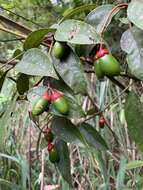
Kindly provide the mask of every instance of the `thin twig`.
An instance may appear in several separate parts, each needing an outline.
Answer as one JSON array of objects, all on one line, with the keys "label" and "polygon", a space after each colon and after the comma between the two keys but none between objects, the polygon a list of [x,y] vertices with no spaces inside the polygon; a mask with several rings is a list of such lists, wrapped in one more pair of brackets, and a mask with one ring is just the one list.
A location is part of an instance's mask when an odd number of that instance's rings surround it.
[{"label": "thin twig", "polygon": [[14,11],[12,11],[1,6],[0,7],[0,8],[11,13],[12,14],[17,16],[18,17],[23,19],[36,25],[40,27],[44,27],[43,26],[27,18],[25,18],[25,17],[13,12]]},{"label": "thin twig", "polygon": [[108,24],[110,17],[111,19],[112,14],[113,14],[119,9],[120,11],[120,9],[128,7],[128,4],[126,3],[122,3],[118,4],[110,11],[106,17],[105,21],[102,26],[101,31],[101,36],[104,31],[105,31]]},{"label": "thin twig", "polygon": [[109,79],[120,88],[123,90],[126,89],[126,91],[124,92],[129,93],[129,90],[125,88],[127,87],[123,85],[123,84],[113,77],[110,77],[108,76]]},{"label": "thin twig", "polygon": [[28,135],[28,153],[29,167],[29,190],[32,190],[32,171],[31,168],[32,170],[31,166],[32,168],[31,163],[32,165],[31,156],[31,135],[32,123],[30,120],[29,126],[28,130],[29,128]]},{"label": "thin twig", "polygon": [[[1,69],[6,66],[10,64],[10,65],[12,65],[12,67],[8,70],[12,70],[10,69],[14,68],[15,65],[16,65],[15,60],[20,56],[24,54],[24,52],[21,52],[21,53],[17,55],[11,59],[9,60],[2,66],[0,68]],[[15,64],[11,64],[12,63],[14,62]]]},{"label": "thin twig", "polygon": [[18,41],[24,40],[24,38],[15,38],[11,39],[5,40],[0,40],[0,42],[4,42],[5,43],[9,42]]},{"label": "thin twig", "polygon": [[41,177],[41,181],[40,190],[44,190],[44,168],[46,167],[44,167],[45,153],[45,149],[43,149],[42,152],[42,156],[41,161],[42,159],[41,164],[42,162],[41,167],[41,172],[42,176]]},{"label": "thin twig", "polygon": [[[99,110],[92,115],[88,117],[81,121],[84,122],[93,118],[98,115],[99,115],[105,111],[105,110],[111,106],[111,104],[112,104],[121,96],[127,91],[129,92],[129,90],[128,89],[131,84],[130,84],[125,88],[124,89],[124,90],[117,96],[108,104],[107,104],[103,110],[101,110],[97,109]],[[80,123],[81,123],[81,122],[80,121]]]},{"label": "thin twig", "polygon": [[21,32],[22,34],[27,35],[33,31],[31,29],[27,27],[12,20],[4,16],[0,15],[0,21],[5,23],[7,25],[12,28],[14,28]]},{"label": "thin twig", "polygon": [[15,65],[18,63],[18,61],[14,60],[13,61],[5,60],[4,60],[0,60],[0,64]]},{"label": "thin twig", "polygon": [[15,32],[14,31],[4,27],[0,26],[0,30],[5,31],[3,32],[7,32],[13,35],[18,36],[25,39],[27,36],[23,34]]}]

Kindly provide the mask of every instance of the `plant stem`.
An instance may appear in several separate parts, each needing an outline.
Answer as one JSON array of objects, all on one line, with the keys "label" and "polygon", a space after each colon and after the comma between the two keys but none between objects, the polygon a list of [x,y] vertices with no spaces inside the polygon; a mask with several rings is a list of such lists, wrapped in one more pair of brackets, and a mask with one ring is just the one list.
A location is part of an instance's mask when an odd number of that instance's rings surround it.
[{"label": "plant stem", "polygon": [[32,190],[32,173],[31,168],[32,170],[31,165],[32,164],[31,157],[31,135],[32,123],[30,119],[29,128],[28,135],[29,133],[28,140],[28,153],[29,167],[29,190]]},{"label": "plant stem", "polygon": [[26,18],[25,17],[13,12],[14,11],[12,11],[1,6],[0,7],[0,8],[11,13],[12,14],[17,16],[18,17],[23,19],[36,25],[40,27],[41,27],[43,26],[39,24],[34,22],[34,21],[31,20]]},{"label": "plant stem", "polygon": [[105,20],[105,21],[102,26],[101,31],[101,36],[103,34],[106,29],[109,22],[109,21],[114,13],[116,13],[116,11],[121,9],[124,8],[128,7],[128,4],[126,3],[122,3],[118,4],[114,7],[113,8],[108,14]]}]

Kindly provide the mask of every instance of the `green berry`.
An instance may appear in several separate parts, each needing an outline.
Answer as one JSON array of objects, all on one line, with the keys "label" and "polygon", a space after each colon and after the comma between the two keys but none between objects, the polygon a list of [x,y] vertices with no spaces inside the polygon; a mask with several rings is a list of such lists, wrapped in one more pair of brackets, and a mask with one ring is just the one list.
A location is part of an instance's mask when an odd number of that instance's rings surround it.
[{"label": "green berry", "polygon": [[69,106],[68,102],[64,96],[59,92],[57,91],[53,91],[52,95],[51,96],[52,105],[54,106],[55,110],[56,110],[60,113],[63,114],[67,114],[69,110]]},{"label": "green berry", "polygon": [[61,97],[57,99],[54,101],[53,100],[53,105],[56,110],[62,114],[67,114],[69,110],[69,106],[67,100],[66,101],[65,97],[61,96]]},{"label": "green berry", "polygon": [[64,56],[66,47],[65,43],[59,42],[55,42],[55,43],[52,50],[53,55],[58,59],[60,59]]},{"label": "green berry", "polygon": [[[100,71],[103,71],[101,72],[105,74],[103,75],[110,76],[116,76],[120,74],[120,70],[121,71],[119,62],[110,54],[109,53],[107,49],[101,48],[100,48],[98,52],[96,54],[96,61],[98,61],[98,63],[100,66],[97,65],[97,67],[100,67]],[[101,73],[99,74],[98,72],[99,76]]]},{"label": "green berry", "polygon": [[95,73],[98,79],[103,79],[104,78],[104,74],[102,70],[101,71],[100,61],[98,60],[94,62],[94,67]]}]

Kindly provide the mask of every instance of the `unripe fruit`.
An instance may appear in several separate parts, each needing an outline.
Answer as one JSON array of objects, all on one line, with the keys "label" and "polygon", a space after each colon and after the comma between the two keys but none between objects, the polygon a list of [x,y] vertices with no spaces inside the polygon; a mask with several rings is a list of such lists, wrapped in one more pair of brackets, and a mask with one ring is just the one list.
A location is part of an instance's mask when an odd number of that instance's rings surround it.
[{"label": "unripe fruit", "polygon": [[52,50],[53,55],[58,59],[61,59],[64,55],[66,47],[65,43],[59,42],[55,42],[55,43]]},{"label": "unripe fruit", "polygon": [[49,159],[52,163],[56,163],[59,162],[60,158],[58,151],[54,145],[55,144],[49,143],[48,146],[49,155]]},{"label": "unripe fruit", "polygon": [[67,114],[69,110],[69,106],[67,101],[63,95],[57,91],[53,91],[52,95],[51,96],[51,100],[54,107],[59,113],[63,114]]},{"label": "unripe fruit", "polygon": [[107,49],[105,49],[101,48],[96,54],[96,59],[99,61],[100,67],[103,73],[108,76],[115,76],[119,75],[121,70],[120,69],[120,65],[118,61],[110,54],[109,53]]},{"label": "unripe fruit", "polygon": [[50,128],[45,128],[43,131],[45,139],[49,142],[52,142],[54,138],[54,137],[53,133],[52,133]]},{"label": "unripe fruit", "polygon": [[32,114],[33,116],[37,116],[44,112],[46,109],[47,111],[48,105],[49,107],[50,95],[49,97],[47,90],[42,96],[34,105],[32,109]]},{"label": "unripe fruit", "polygon": [[104,117],[102,116],[100,116],[99,121],[99,125],[101,128],[105,128],[104,127],[106,123],[106,121]]},{"label": "unripe fruit", "polygon": [[104,78],[104,74],[102,70],[101,71],[100,61],[98,60],[94,62],[94,67],[95,73],[98,79],[103,79]]}]

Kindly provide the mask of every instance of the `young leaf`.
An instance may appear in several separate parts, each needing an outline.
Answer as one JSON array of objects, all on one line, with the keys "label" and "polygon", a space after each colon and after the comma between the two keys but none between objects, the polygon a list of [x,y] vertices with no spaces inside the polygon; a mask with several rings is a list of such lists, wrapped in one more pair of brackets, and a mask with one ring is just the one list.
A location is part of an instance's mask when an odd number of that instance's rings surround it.
[{"label": "young leaf", "polygon": [[18,78],[16,83],[17,87],[18,93],[22,95],[23,94],[27,91],[28,91],[29,87],[29,79],[28,75],[22,74],[20,74]]},{"label": "young leaf", "polygon": [[31,48],[35,48],[39,46],[43,39],[46,34],[50,33],[55,31],[55,29],[49,28],[46,29],[42,28],[44,29],[40,29],[33,32],[29,34],[29,35],[26,39],[24,43],[24,49],[26,50]]},{"label": "young leaf", "polygon": [[41,50],[36,48],[31,48],[33,49],[28,50],[23,56],[22,60],[15,66],[16,70],[22,73],[29,74],[27,75],[42,76],[50,76],[56,78],[57,78],[57,76],[54,69],[50,59],[48,55],[44,54]]},{"label": "young leaf", "polygon": [[57,166],[59,171],[64,179],[68,182],[71,187],[72,185],[71,169],[70,161],[70,157],[68,148],[67,143],[62,140],[60,140],[58,139],[55,144],[56,147],[58,151],[60,156],[60,161],[55,165]]},{"label": "young leaf", "polygon": [[64,12],[63,16],[65,16],[61,19],[60,23],[74,15],[82,12],[87,10],[92,9],[96,7],[96,4],[85,4],[87,5],[82,5],[73,9],[69,9]]},{"label": "young leaf", "polygon": [[130,2],[127,10],[127,15],[130,21],[136,25],[138,27],[143,30],[143,0],[133,0],[135,1],[131,1],[131,4]]},{"label": "young leaf", "polygon": [[131,27],[133,28],[129,29],[125,32],[123,34],[121,38],[121,46],[122,50],[126,52],[128,54],[127,57],[128,65],[131,72],[134,75],[138,78],[142,80],[143,80],[143,51],[142,53],[143,45],[143,37],[142,39],[143,32],[139,29],[135,27]]},{"label": "young leaf", "polygon": [[[102,28],[103,24],[107,18],[107,16],[112,9],[113,7],[113,5],[109,4],[105,4],[107,5],[103,5],[98,7],[90,12],[85,19],[85,23],[86,21],[89,25],[90,24],[95,27],[95,28],[97,32],[97,33],[101,33]],[[111,16],[110,19],[108,22],[108,24],[109,24],[112,18]]]},{"label": "young leaf", "polygon": [[139,167],[143,167],[143,161],[141,160],[135,160],[128,162],[128,164],[126,165],[126,169],[129,169],[127,170],[131,169],[135,169]]},{"label": "young leaf", "polygon": [[55,39],[58,41],[67,42],[77,44],[97,44],[101,42],[101,38],[100,37],[97,33],[95,29],[90,25],[82,21],[71,19],[70,19],[63,22],[59,25],[55,34]]},{"label": "young leaf", "polygon": [[76,144],[77,142],[79,145],[83,145],[84,144],[84,140],[79,130],[75,125],[71,123],[71,121],[65,118],[61,117],[59,117],[55,116],[52,121],[51,126],[52,129],[55,134],[61,139],[62,139],[67,142],[74,143]]},{"label": "young leaf", "polygon": [[79,127],[79,129],[82,135],[86,140],[89,145],[97,149],[104,149],[104,150],[108,149],[108,147],[106,143],[102,137],[97,131],[97,130],[87,123],[82,123]]},{"label": "young leaf", "polygon": [[74,92],[79,93],[85,93],[87,88],[87,84],[86,80],[87,80],[84,74],[84,72],[79,59],[73,52],[72,49],[64,59],[59,60],[53,57],[53,65],[54,65],[57,72],[64,81]]},{"label": "young leaf", "polygon": [[129,134],[131,137],[135,142],[138,146],[138,147],[142,152],[143,150],[143,140],[142,136],[143,132],[143,124],[142,120],[143,116],[143,104],[141,103],[139,98],[135,93],[131,92],[128,96],[126,100],[125,107],[125,115],[128,127]]}]

